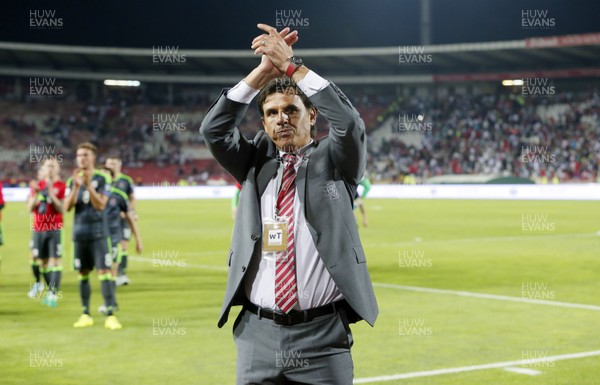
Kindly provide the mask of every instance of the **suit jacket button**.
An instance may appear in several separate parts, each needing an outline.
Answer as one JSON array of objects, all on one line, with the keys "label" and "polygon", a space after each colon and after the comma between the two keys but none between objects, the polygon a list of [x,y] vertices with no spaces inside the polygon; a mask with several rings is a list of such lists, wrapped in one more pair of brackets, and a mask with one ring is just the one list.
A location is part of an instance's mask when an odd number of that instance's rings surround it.
[{"label": "suit jacket button", "polygon": [[258,240],[260,236],[256,234],[252,234],[251,237],[252,240],[254,241]]},{"label": "suit jacket button", "polygon": [[244,266],[242,266],[241,271],[244,272],[246,271],[246,267]]}]

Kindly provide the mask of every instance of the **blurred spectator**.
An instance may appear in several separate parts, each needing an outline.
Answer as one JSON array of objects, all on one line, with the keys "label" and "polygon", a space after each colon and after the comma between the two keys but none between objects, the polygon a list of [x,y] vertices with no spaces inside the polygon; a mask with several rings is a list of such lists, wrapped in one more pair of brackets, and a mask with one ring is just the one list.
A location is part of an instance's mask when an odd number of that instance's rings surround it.
[{"label": "blurred spectator", "polygon": [[[407,141],[401,132],[386,135],[375,145],[369,140],[368,168],[374,183],[403,183],[405,176],[413,175],[418,183],[436,175],[459,174],[515,175],[549,183],[560,181],[597,181],[600,158],[600,98],[596,92],[580,94],[564,93],[548,98],[526,98],[508,93],[480,95],[450,95],[442,97],[397,97],[392,90],[377,94],[349,88],[348,96],[363,118],[370,136],[378,132],[390,116],[398,120],[399,114],[422,114],[431,125],[431,130],[418,133],[418,143]],[[73,145],[85,141],[93,141],[99,146],[101,158],[112,155],[122,158],[124,168],[138,183],[157,184],[165,180],[174,183],[183,180],[190,184],[233,183],[233,179],[209,156],[202,156],[206,149],[198,128],[217,89],[188,89],[177,94],[174,101],[168,101],[159,88],[140,92],[111,90],[96,101],[91,101],[89,92],[79,92],[74,100],[24,98],[20,102],[7,97],[0,101],[0,179],[7,185],[18,185],[33,173],[37,165],[31,158],[32,147],[44,146],[51,155],[62,156],[63,169],[72,169],[74,159]],[[249,139],[262,128],[256,107],[252,105],[240,126],[240,131]],[[318,137],[326,135],[329,129],[324,119],[318,118]],[[90,88],[78,85],[83,90]]]}]

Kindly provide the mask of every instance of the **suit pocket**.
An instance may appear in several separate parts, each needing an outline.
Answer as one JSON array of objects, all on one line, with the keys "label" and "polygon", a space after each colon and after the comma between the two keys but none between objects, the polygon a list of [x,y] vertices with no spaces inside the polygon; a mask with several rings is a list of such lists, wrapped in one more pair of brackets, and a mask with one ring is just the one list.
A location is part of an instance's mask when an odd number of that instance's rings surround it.
[{"label": "suit pocket", "polygon": [[357,263],[366,263],[366,257],[364,251],[362,247],[353,247],[354,252],[356,257]]},{"label": "suit pocket", "polygon": [[338,313],[339,322],[342,324],[344,331],[344,335],[343,340],[345,345],[344,347],[348,349],[350,349],[353,345],[353,337],[349,324],[347,317],[346,311],[342,308]]}]

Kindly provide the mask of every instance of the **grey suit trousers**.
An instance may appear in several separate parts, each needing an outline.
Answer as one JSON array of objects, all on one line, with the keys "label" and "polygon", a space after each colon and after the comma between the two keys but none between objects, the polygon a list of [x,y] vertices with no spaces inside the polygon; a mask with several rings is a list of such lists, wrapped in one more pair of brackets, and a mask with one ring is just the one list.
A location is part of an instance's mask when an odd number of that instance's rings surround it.
[{"label": "grey suit trousers", "polygon": [[271,320],[260,318],[247,310],[242,310],[235,321],[233,329],[233,337],[237,347],[237,385],[264,384],[264,385],[287,384],[351,385],[353,380],[353,363],[350,350],[353,341],[345,310],[341,309],[336,313],[318,317],[309,322],[290,326],[278,325]]}]

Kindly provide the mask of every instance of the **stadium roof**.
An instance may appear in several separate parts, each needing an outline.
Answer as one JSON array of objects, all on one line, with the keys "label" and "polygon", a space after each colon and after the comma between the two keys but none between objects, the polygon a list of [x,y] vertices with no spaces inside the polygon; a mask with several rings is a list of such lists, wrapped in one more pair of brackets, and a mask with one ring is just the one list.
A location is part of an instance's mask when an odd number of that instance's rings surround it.
[{"label": "stadium roof", "polygon": [[[531,76],[562,77],[600,77],[600,33],[583,34],[478,43],[467,43],[421,46],[411,46],[368,48],[299,49],[295,51],[305,62],[338,83],[353,84],[376,84],[425,83],[451,81],[493,80]],[[16,77],[54,77],[66,79],[86,79],[90,80],[127,79],[154,82],[212,84],[224,84],[239,81],[258,61],[250,50],[181,50],[173,46],[141,48],[94,47],[4,42],[0,42],[0,75]]]}]

